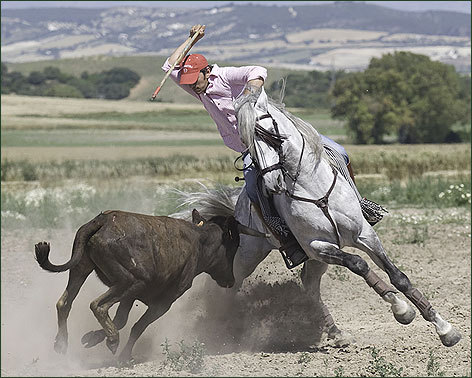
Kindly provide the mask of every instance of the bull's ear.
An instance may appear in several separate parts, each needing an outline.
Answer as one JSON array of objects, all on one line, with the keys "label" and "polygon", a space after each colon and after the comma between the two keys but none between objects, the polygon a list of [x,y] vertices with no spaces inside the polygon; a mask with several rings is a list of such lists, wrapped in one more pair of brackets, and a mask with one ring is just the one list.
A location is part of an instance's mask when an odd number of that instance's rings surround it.
[{"label": "bull's ear", "polygon": [[199,226],[202,226],[206,221],[199,213],[196,209],[193,209],[192,214],[192,222],[195,224]]}]

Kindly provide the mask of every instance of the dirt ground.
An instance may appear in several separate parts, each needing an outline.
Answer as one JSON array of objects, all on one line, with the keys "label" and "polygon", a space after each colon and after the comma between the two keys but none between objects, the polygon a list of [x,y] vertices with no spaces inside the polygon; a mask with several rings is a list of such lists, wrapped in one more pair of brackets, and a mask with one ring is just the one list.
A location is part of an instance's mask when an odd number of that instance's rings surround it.
[{"label": "dirt ground", "polygon": [[[322,296],[339,327],[354,339],[349,346],[337,347],[320,332],[319,311],[300,288],[299,268],[287,271],[277,251],[273,251],[233,296],[225,289],[220,289],[205,273],[196,278],[193,287],[175,303],[169,312],[149,327],[134,348],[135,366],[119,367],[104,343],[90,349],[84,349],[80,342],[81,335],[99,326],[89,309],[89,303],[106,289],[95,276],[90,276],[75,302],[69,318],[69,352],[65,355],[57,355],[52,348],[57,327],[55,304],[65,288],[67,273],[53,274],[41,271],[33,257],[34,243],[43,240],[51,241],[51,261],[61,263],[69,258],[75,230],[66,225],[61,229],[42,229],[2,230],[1,279],[1,368],[2,376],[297,376],[378,376],[387,371],[410,377],[431,375],[470,376],[471,319],[470,240],[470,210],[464,209],[428,210],[398,209],[391,212],[391,218],[376,226],[388,254],[430,300],[436,310],[462,333],[462,340],[452,348],[443,347],[432,326],[418,314],[410,325],[404,326],[395,321],[389,308],[362,279],[339,267],[330,267],[322,280]],[[196,340],[206,345],[200,372],[179,371],[166,363],[162,344],[167,338],[175,350],[182,339],[189,346]],[[131,326],[145,310],[139,302],[133,310],[127,325],[120,333],[123,347]],[[422,233],[412,237],[416,219],[422,224]],[[347,248],[346,251],[360,254],[373,264],[362,252]]]}]

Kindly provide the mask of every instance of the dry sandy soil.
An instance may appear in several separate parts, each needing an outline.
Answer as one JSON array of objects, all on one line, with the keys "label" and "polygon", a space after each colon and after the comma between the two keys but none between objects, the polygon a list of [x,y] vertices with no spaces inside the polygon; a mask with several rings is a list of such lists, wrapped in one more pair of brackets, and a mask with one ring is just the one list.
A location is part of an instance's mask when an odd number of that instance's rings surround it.
[{"label": "dry sandy soil", "polygon": [[[67,274],[51,274],[40,270],[33,257],[34,243],[43,240],[51,241],[51,260],[56,263],[68,260],[75,231],[65,225],[63,229],[2,230],[1,259],[2,286],[1,365],[2,376],[314,376],[379,376],[382,366],[401,370],[401,376],[426,376],[428,361],[437,364],[430,367],[429,374],[443,373],[447,376],[470,376],[470,308],[470,211],[465,209],[427,210],[398,209],[391,212],[391,216],[376,227],[389,255],[431,301],[434,307],[462,333],[463,339],[453,348],[443,347],[432,326],[419,315],[406,327],[395,321],[388,306],[358,277],[338,267],[330,267],[322,279],[322,295],[340,329],[350,334],[355,340],[349,346],[337,347],[320,332],[319,313],[299,287],[299,268],[288,272],[276,250],[270,254],[233,297],[203,274],[195,279],[193,287],[177,301],[166,315],[151,325],[137,343],[134,350],[135,366],[118,367],[114,358],[103,343],[91,349],[84,349],[80,343],[81,335],[99,326],[87,305],[105,290],[96,277],[90,276],[73,306],[69,320],[69,350],[67,355],[58,355],[52,350],[56,328],[55,304],[65,287]],[[166,365],[162,345],[166,337],[175,349],[181,339],[189,346],[196,339],[205,344],[204,364],[200,372],[177,371]],[[427,221],[427,235],[415,243],[411,237],[414,223],[419,218]],[[128,335],[130,327],[144,311],[144,305],[137,304],[126,327],[121,332],[122,346]],[[372,347],[379,353],[376,361],[372,355]]]}]

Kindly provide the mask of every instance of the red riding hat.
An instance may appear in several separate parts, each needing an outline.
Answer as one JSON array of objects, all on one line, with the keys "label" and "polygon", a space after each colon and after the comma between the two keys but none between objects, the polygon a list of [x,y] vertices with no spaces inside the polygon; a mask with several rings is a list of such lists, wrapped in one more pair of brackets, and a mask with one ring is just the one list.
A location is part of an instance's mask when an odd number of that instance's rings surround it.
[{"label": "red riding hat", "polygon": [[204,56],[200,54],[189,54],[184,60],[181,64],[181,71],[180,84],[192,84],[197,81],[199,72],[204,68],[208,66],[208,62]]}]

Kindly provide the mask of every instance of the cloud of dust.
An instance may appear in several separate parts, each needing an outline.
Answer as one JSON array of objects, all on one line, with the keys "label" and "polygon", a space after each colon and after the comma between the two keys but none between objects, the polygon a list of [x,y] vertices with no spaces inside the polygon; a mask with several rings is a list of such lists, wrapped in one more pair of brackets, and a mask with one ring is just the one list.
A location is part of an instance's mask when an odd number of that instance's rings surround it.
[{"label": "cloud of dust", "polygon": [[[60,376],[79,373],[84,370],[116,365],[116,357],[111,354],[104,342],[90,349],[84,349],[79,340],[87,331],[101,329],[89,308],[89,303],[107,290],[93,272],[82,287],[74,303],[68,320],[69,348],[66,355],[58,355],[53,348],[57,327],[56,303],[66,287],[69,272],[55,274],[43,271],[33,258],[34,244],[43,240],[51,242],[50,258],[53,263],[62,264],[70,258],[73,240],[78,227],[72,226],[75,222],[71,219],[56,229],[26,227],[22,229],[2,230],[2,331],[1,335],[2,351],[2,376]],[[239,291],[221,288],[205,273],[195,278],[192,288],[176,301],[167,313],[148,327],[136,344],[132,354],[138,362],[164,359],[162,344],[167,338],[176,351],[181,340],[190,346],[195,339],[204,343],[208,354],[227,353],[242,351],[264,351],[291,350],[315,343],[321,337],[317,319],[319,310],[293,280],[270,284],[263,278],[244,285]],[[127,325],[120,332],[120,345],[117,356],[128,339],[130,329],[144,312],[147,306],[137,301],[131,312]],[[126,201],[126,210],[139,209],[152,204],[139,196]],[[109,313],[112,318],[116,309],[116,304]]]}]

